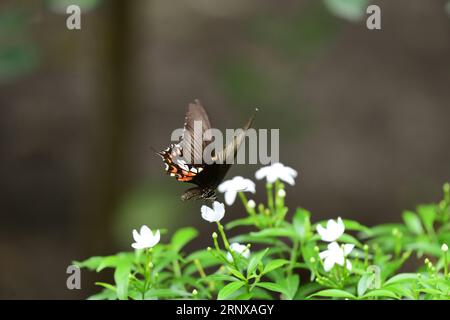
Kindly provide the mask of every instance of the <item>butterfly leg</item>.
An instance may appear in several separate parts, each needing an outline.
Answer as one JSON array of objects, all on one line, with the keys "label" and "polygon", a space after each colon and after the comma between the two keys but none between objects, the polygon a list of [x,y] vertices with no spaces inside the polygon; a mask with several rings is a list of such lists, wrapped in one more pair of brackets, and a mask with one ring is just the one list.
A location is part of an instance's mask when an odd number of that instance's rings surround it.
[{"label": "butterfly leg", "polygon": [[201,198],[207,201],[213,202],[217,200],[217,196],[214,190],[212,189],[205,189],[207,190],[203,190],[203,192],[201,196]]}]

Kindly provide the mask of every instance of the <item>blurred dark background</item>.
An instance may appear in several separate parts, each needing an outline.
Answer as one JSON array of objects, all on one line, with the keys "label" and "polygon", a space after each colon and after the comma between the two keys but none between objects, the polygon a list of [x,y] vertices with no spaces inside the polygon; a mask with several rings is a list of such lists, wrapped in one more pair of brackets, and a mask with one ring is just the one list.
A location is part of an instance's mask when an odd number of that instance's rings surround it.
[{"label": "blurred dark background", "polygon": [[[241,126],[256,105],[261,107],[256,128],[280,128],[280,160],[300,172],[296,186],[288,188],[288,205],[305,207],[313,211],[313,220],[340,216],[355,219],[369,225],[400,220],[401,211],[422,202],[431,202],[439,199],[443,182],[450,180],[450,19],[447,0],[372,0],[382,8],[382,31],[369,31],[365,25],[367,0],[242,1],[182,0],[71,0],[23,1],[1,0],[0,8],[0,298],[38,298],[63,299],[86,298],[92,291],[92,275],[83,273],[82,291],[66,289],[66,267],[73,261],[130,249],[131,230],[145,223],[153,228],[167,228],[170,234],[178,227],[192,225],[199,228],[202,236],[193,246],[209,244],[212,226],[200,220],[199,202],[181,203],[178,196],[187,187],[164,175],[162,162],[150,150],[166,147],[172,130],[181,126],[187,104],[197,97],[205,103],[215,127],[232,128]],[[82,30],[71,31],[66,28],[67,4],[80,4],[82,8]],[[228,177],[238,174],[253,178],[257,165],[233,167]],[[237,205],[227,212],[227,220],[242,216],[241,206]],[[256,199],[264,200],[263,184],[259,183]]]}]

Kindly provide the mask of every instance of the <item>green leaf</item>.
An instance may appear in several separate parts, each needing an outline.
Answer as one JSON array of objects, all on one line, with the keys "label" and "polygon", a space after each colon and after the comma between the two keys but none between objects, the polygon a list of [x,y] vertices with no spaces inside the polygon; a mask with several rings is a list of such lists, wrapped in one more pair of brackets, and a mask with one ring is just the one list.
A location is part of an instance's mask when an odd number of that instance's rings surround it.
[{"label": "green leaf", "polygon": [[364,296],[362,296],[363,299],[368,298],[386,298],[399,299],[399,297],[393,292],[388,290],[382,289],[376,289],[366,293]]},{"label": "green leaf", "polygon": [[192,294],[183,290],[173,289],[166,289],[162,288],[164,289],[152,289],[148,290],[145,294],[145,298],[147,299],[152,298],[171,298],[184,297],[188,297],[192,296]]},{"label": "green leaf", "polygon": [[344,219],[343,221],[346,230],[359,231],[366,231],[370,229],[356,221],[352,220]]},{"label": "green leaf", "polygon": [[255,219],[252,217],[245,217],[247,218],[238,219],[230,222],[226,224],[226,229],[230,229],[234,228],[238,226],[247,226],[252,225],[255,223]]},{"label": "green leaf", "polygon": [[115,290],[113,291],[109,289],[105,289],[100,292],[96,294],[92,295],[88,297],[88,300],[116,300],[117,298]]},{"label": "green leaf", "polygon": [[102,282],[95,282],[95,286],[96,285],[100,286],[106,289],[114,292],[115,294],[116,290],[116,287],[108,283]]},{"label": "green leaf", "polygon": [[284,293],[284,289],[283,287],[276,283],[270,282],[260,282],[256,283],[256,286],[272,291],[282,293]]},{"label": "green leaf", "polygon": [[313,297],[317,296],[322,297],[343,298],[352,299],[356,299],[356,297],[352,294],[346,291],[338,289],[327,289],[320,291],[313,294],[308,297]]},{"label": "green leaf", "polygon": [[304,241],[310,238],[311,234],[310,212],[306,210],[301,208],[297,208],[293,218],[293,225],[294,229],[298,236],[301,241]]},{"label": "green leaf", "polygon": [[178,252],[188,243],[192,240],[197,237],[198,233],[196,229],[189,227],[185,228],[183,228],[178,230],[173,236],[171,240],[171,245],[173,250],[177,252]]},{"label": "green leaf", "polygon": [[405,211],[402,216],[405,223],[407,227],[412,233],[417,234],[422,234],[423,230],[421,222],[418,216],[413,212],[409,211]]},{"label": "green leaf", "polygon": [[240,281],[238,282],[232,282],[223,287],[219,292],[218,295],[217,299],[219,300],[223,300],[228,298],[231,295],[242,287],[245,283]]},{"label": "green leaf", "polygon": [[434,295],[440,295],[444,294],[440,291],[436,289],[430,288],[423,288],[418,290],[420,291],[420,292],[429,294]]},{"label": "green leaf", "polygon": [[235,268],[230,268],[229,271],[236,277],[244,281],[246,280],[245,276],[239,271],[234,269]]},{"label": "green leaf", "polygon": [[253,255],[247,267],[247,276],[251,275],[256,269],[258,265],[267,252],[268,252],[269,248],[264,249],[266,250],[261,251],[256,254]]},{"label": "green leaf", "polygon": [[360,241],[359,241],[354,237],[348,234],[343,234],[340,238],[339,236],[339,241],[346,243],[353,244],[358,247],[362,247],[362,245]]},{"label": "green leaf", "polygon": [[396,229],[402,232],[406,230],[405,226],[402,224],[383,224],[381,225],[375,226],[360,233],[363,238],[377,237],[386,235],[390,237],[392,236],[392,233],[394,229]]},{"label": "green leaf", "polygon": [[324,0],[324,3],[329,10],[335,15],[337,16],[353,22],[361,20],[365,13],[365,9],[367,8],[368,4],[368,0]]},{"label": "green leaf", "polygon": [[405,297],[412,300],[416,299],[416,298],[411,287],[410,283],[406,282],[404,283],[400,282],[398,283],[386,286],[385,285],[382,289],[391,291],[400,297]]},{"label": "green leaf", "polygon": [[127,299],[128,295],[129,274],[130,274],[131,269],[131,265],[127,261],[123,261],[123,263],[119,264],[116,269],[114,273],[114,278],[116,285],[117,295],[118,299],[123,300]]},{"label": "green leaf", "polygon": [[104,257],[99,256],[95,256],[81,262],[77,261],[75,261],[72,263],[80,268],[86,268],[90,270],[96,270],[100,264],[101,264],[104,259]]},{"label": "green leaf", "polygon": [[434,230],[433,226],[436,218],[436,206],[434,205],[422,205],[418,206],[417,211],[427,232],[432,233]]},{"label": "green leaf", "polygon": [[296,300],[306,300],[308,296],[320,289],[322,288],[322,286],[316,282],[309,282],[301,285],[298,289],[296,294],[294,298]]},{"label": "green leaf", "polygon": [[412,273],[400,273],[402,274],[398,274],[392,277],[385,282],[384,285],[390,285],[396,283],[408,281],[417,280],[418,276],[418,274]]},{"label": "green leaf", "polygon": [[106,268],[117,268],[117,267],[126,263],[131,264],[134,259],[134,253],[117,253],[119,254],[103,257],[102,258],[96,269],[96,272],[99,272]]},{"label": "green leaf", "polygon": [[239,280],[229,275],[221,274],[211,274],[213,275],[209,275],[205,278],[200,280],[201,281],[226,281],[230,282],[237,281]]},{"label": "green leaf", "polygon": [[290,275],[284,279],[280,283],[284,289],[283,293],[289,301],[290,300],[294,299],[298,289],[300,281],[299,275],[295,274],[291,275]]},{"label": "green leaf", "polygon": [[287,228],[269,228],[256,232],[251,232],[250,235],[254,237],[260,238],[275,237],[281,237],[298,238],[298,237],[296,233],[293,229]]},{"label": "green leaf", "polygon": [[249,300],[253,297],[253,293],[251,292],[249,293],[244,293],[235,297],[234,296],[234,300]]},{"label": "green leaf", "polygon": [[264,267],[262,274],[264,274],[268,273],[285,265],[289,263],[291,261],[284,259],[276,259],[268,262]]},{"label": "green leaf", "polygon": [[363,296],[364,294],[373,282],[375,277],[373,273],[364,273],[360,279],[357,286],[357,292],[359,297]]},{"label": "green leaf", "polygon": [[418,252],[423,252],[434,256],[437,257],[441,256],[442,252],[440,247],[438,244],[434,243],[430,243],[423,241],[424,242],[419,242],[407,244],[406,247],[407,250],[414,250]]}]

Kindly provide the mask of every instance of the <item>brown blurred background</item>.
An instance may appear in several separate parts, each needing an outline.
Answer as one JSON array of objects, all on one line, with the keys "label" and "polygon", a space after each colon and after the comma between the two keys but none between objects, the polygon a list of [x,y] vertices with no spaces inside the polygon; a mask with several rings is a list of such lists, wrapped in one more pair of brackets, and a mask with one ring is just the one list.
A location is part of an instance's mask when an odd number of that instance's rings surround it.
[{"label": "brown blurred background", "polygon": [[[401,209],[412,208],[418,203],[439,200],[442,182],[450,180],[450,17],[446,0],[387,0],[371,1],[382,8],[382,31],[369,31],[365,25],[365,0],[242,1],[190,0],[72,0],[22,1],[2,0],[0,6],[0,298],[38,298],[63,299],[86,298],[92,291],[93,275],[83,273],[82,291],[66,289],[66,269],[71,261],[130,249],[131,230],[145,223],[153,228],[167,228],[171,234],[177,227],[193,225],[202,231],[194,247],[209,244],[212,227],[199,219],[199,202],[181,203],[179,196],[186,186],[164,176],[162,163],[150,149],[166,147],[172,130],[181,126],[187,102],[200,98],[208,110],[214,126],[228,128],[240,127],[256,105],[261,107],[256,128],[280,128],[280,160],[300,172],[296,186],[288,188],[288,203],[293,209],[297,204],[313,211],[313,220],[339,216],[356,219],[369,225],[400,220]],[[82,30],[71,31],[66,28],[66,5],[79,3],[82,8]],[[228,177],[238,174],[253,178],[257,165],[233,167]],[[227,212],[227,220],[242,216],[241,206],[237,205]],[[263,200],[263,184],[259,183],[256,199]]]}]

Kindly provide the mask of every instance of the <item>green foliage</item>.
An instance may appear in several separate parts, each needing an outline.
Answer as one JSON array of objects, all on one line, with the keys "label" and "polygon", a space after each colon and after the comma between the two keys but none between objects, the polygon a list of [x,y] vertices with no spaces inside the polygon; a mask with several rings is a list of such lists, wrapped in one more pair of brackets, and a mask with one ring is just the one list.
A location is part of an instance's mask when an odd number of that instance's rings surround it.
[{"label": "green foliage", "polygon": [[32,71],[37,67],[39,60],[39,54],[37,46],[34,43],[28,21],[30,21],[32,14],[29,12],[14,6],[5,10],[0,13],[0,83],[13,81],[23,75],[25,75]]},{"label": "green foliage", "polygon": [[[449,257],[444,244],[450,241],[450,185],[444,185],[444,199],[437,204],[419,205],[415,211],[404,211],[402,223],[381,225],[368,227],[352,220],[343,220],[345,232],[337,235],[342,251],[345,244],[352,244],[350,252],[343,254],[344,263],[336,263],[326,272],[324,252],[331,247],[316,232],[317,224],[327,225],[326,220],[311,224],[311,213],[303,208],[297,208],[290,218],[286,219],[288,209],[284,204],[284,186],[279,180],[274,185],[266,185],[268,199],[267,203],[250,207],[243,193],[239,194],[249,216],[227,223],[225,228],[217,221],[218,229],[213,235],[211,247],[186,254],[185,247],[199,234],[194,228],[183,228],[174,233],[167,244],[159,243],[152,248],[102,257],[93,257],[75,264],[83,268],[97,272],[110,268],[114,270],[114,283],[96,283],[102,290],[89,299],[234,299],[238,300],[259,299],[349,299],[353,300],[400,299],[450,299]],[[423,259],[417,271],[407,273],[401,272],[406,261],[418,258]],[[253,229],[228,240],[226,233],[231,228],[238,229],[242,227]],[[241,242],[240,251],[233,249],[233,242]]]},{"label": "green foliage", "polygon": [[339,17],[351,21],[356,21],[361,20],[365,13],[365,11],[369,4],[369,0],[324,0],[324,3],[329,10],[334,14]]}]

